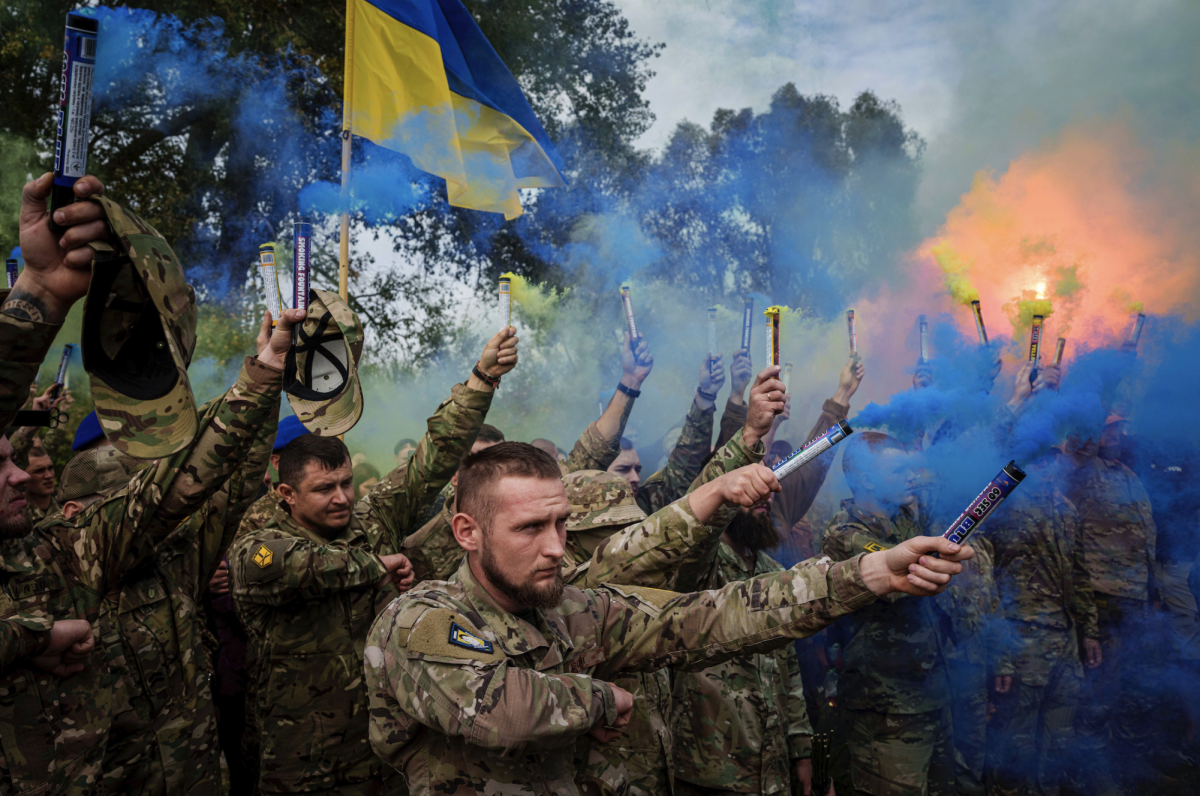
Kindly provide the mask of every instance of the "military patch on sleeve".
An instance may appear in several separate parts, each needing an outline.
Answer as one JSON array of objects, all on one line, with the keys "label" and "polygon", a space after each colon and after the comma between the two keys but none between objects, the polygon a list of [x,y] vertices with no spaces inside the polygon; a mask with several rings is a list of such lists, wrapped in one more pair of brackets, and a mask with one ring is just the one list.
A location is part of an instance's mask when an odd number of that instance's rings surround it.
[{"label": "military patch on sleeve", "polygon": [[259,568],[264,569],[268,568],[273,563],[273,554],[271,550],[264,545],[259,545],[258,549],[253,556],[252,560]]},{"label": "military patch on sleeve", "polygon": [[450,627],[448,640],[450,644],[467,649],[487,653],[493,653],[493,644],[466,630],[453,621]]},{"label": "military patch on sleeve", "polygon": [[891,548],[886,547],[876,542],[869,542],[864,545],[864,549],[869,552],[880,552]]},{"label": "military patch on sleeve", "polygon": [[253,542],[247,551],[248,559],[241,559],[248,562],[243,567],[242,575],[246,582],[255,583],[267,582],[282,576],[284,572],[284,560],[288,549],[295,543],[295,539],[268,539]]},{"label": "military patch on sleeve", "polygon": [[469,622],[449,608],[437,608],[422,613],[409,634],[405,645],[410,656],[437,657],[461,660],[476,660],[489,663],[499,662],[506,656],[495,648],[493,642],[483,638],[477,630],[471,627]]}]

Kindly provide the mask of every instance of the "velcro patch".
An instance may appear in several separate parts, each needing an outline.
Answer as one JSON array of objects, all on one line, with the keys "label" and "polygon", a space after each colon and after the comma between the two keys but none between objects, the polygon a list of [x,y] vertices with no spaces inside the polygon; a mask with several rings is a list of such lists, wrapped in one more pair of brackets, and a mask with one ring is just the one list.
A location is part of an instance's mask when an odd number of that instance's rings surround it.
[{"label": "velcro patch", "polygon": [[452,622],[450,628],[448,640],[450,644],[475,651],[481,651],[487,653],[493,653],[493,646],[492,642],[485,640],[465,629],[456,623]]},{"label": "velcro patch", "polygon": [[422,613],[408,636],[406,646],[410,656],[428,656],[464,660],[476,660],[491,663],[500,661],[505,657],[503,653],[495,649],[494,644],[483,638],[469,622],[449,608],[437,608]]},{"label": "velcro patch", "polygon": [[864,545],[864,549],[869,552],[881,552],[891,548],[881,545],[876,542],[869,542]]},{"label": "velcro patch", "polygon": [[667,603],[682,595],[678,592],[639,586],[602,584],[607,588],[627,598],[648,614],[656,615]]},{"label": "velcro patch", "polygon": [[247,563],[242,574],[247,582],[258,583],[270,581],[282,576],[285,570],[284,561],[288,549],[295,543],[295,539],[267,539],[263,541],[254,542],[249,549]]},{"label": "velcro patch", "polygon": [[253,556],[252,560],[259,568],[264,569],[268,568],[272,564],[273,558],[273,554],[271,550],[264,545],[260,545],[258,549]]}]

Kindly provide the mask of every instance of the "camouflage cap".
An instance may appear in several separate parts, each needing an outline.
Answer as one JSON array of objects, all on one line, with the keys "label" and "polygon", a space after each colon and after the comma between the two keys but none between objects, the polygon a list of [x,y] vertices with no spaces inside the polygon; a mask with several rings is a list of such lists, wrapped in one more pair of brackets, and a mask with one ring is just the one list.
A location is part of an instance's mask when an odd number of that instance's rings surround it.
[{"label": "camouflage cap", "polygon": [[110,242],[93,242],[92,276],[85,306],[81,341],[84,366],[89,375],[96,414],[109,442],[128,456],[146,459],[160,458],[186,448],[197,432],[198,415],[186,371],[196,342],[197,313],[195,295],[175,254],[159,233],[131,211],[103,197],[90,199],[102,208],[114,237]]},{"label": "camouflage cap", "polygon": [[648,515],[637,505],[631,485],[621,476],[598,470],[583,470],[564,475],[563,480],[571,512],[566,522],[566,531],[571,532],[613,526],[623,527],[645,520]]},{"label": "camouflage cap", "polygon": [[135,474],[151,463],[130,457],[111,446],[102,446],[76,455],[68,463],[62,473],[57,498],[59,503],[81,499],[127,486]]},{"label": "camouflage cap", "polygon": [[351,429],[361,416],[363,405],[361,388],[357,375],[357,364],[364,344],[364,330],[357,316],[336,292],[311,289],[307,318],[297,329],[297,340],[287,354],[284,377],[284,389],[295,415],[313,434],[328,436],[343,434]]}]

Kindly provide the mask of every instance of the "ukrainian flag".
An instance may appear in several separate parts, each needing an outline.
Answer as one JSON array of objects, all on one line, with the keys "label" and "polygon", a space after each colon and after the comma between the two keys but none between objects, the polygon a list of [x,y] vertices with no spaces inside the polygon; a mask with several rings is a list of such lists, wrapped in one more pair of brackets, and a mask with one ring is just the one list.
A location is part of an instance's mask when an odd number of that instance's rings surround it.
[{"label": "ukrainian flag", "polygon": [[446,179],[450,205],[501,213],[510,220],[522,214],[517,188],[564,187],[563,164],[535,116],[519,86],[460,0],[347,0],[344,129],[408,156],[418,168]]}]

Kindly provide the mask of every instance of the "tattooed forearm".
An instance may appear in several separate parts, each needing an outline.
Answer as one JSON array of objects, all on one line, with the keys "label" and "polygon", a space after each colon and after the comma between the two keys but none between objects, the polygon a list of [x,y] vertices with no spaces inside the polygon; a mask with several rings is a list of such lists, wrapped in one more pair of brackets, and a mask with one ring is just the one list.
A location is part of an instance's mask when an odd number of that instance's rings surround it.
[{"label": "tattooed forearm", "polygon": [[13,317],[43,323],[61,323],[62,319],[52,312],[45,301],[40,297],[21,287],[14,287],[0,310]]}]

